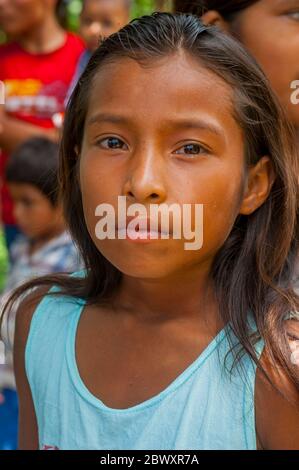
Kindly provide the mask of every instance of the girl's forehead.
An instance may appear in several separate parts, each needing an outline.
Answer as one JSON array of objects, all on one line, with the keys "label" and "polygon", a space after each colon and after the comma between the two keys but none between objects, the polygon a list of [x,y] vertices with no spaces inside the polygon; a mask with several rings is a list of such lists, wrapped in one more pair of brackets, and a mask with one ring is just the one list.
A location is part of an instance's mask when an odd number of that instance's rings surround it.
[{"label": "girl's forehead", "polygon": [[144,63],[128,58],[121,58],[103,65],[94,78],[89,98],[87,114],[88,118],[100,112],[116,110],[133,114],[137,117],[150,115],[161,116],[173,113],[204,111],[223,121],[234,116],[234,93],[232,87],[202,63],[184,53],[178,53],[149,62]]}]

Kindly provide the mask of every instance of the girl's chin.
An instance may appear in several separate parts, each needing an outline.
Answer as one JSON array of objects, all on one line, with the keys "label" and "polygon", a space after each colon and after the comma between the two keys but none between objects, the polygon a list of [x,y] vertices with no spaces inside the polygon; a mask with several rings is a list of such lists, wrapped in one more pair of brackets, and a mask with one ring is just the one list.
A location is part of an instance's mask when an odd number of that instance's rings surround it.
[{"label": "girl's chin", "polygon": [[116,264],[114,261],[113,265],[124,275],[132,278],[141,279],[160,279],[166,277],[171,276],[173,273],[171,269],[167,269],[167,265],[160,263],[144,263],[140,262],[135,264],[136,263],[127,263],[125,264],[121,262]]}]

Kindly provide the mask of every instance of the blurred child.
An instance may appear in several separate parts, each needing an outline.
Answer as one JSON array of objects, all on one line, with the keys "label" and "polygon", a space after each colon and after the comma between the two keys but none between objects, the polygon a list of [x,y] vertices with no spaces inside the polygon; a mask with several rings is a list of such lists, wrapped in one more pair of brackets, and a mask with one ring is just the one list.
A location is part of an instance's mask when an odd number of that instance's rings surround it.
[{"label": "blurred child", "polygon": [[[26,280],[43,274],[58,272],[72,272],[78,270],[82,265],[78,252],[69,234],[66,230],[61,204],[59,200],[57,170],[58,172],[58,145],[41,136],[30,140],[21,145],[11,156],[6,169],[6,177],[14,204],[14,213],[17,223],[24,235],[19,235],[12,244],[12,264],[8,275],[3,298],[9,292]],[[13,428],[16,430],[16,424],[12,422],[18,417],[13,412],[7,413],[7,409],[11,404],[16,411],[14,391],[14,379],[12,371],[10,349],[13,336],[14,324],[11,320],[6,338],[8,342],[8,350],[6,356],[7,365],[0,370],[0,385],[4,390],[2,395],[8,399],[0,406],[0,448],[7,447],[7,425],[11,428],[13,448],[16,444]],[[6,417],[10,415],[9,424],[4,425],[4,412]]]},{"label": "blurred child", "polygon": [[58,145],[40,136],[29,140],[23,144],[13,153],[6,169],[6,176],[9,188],[14,204],[14,214],[18,225],[25,236],[21,235],[16,239],[12,246],[12,256],[13,262],[6,285],[6,291],[14,288],[22,282],[24,278],[33,277],[42,273],[61,272],[73,272],[81,265],[77,250],[70,237],[68,231],[67,233],[58,192]]},{"label": "blurred child", "polygon": [[100,40],[109,36],[119,30],[129,22],[130,14],[130,8],[131,0],[83,0],[83,4],[80,19],[79,33],[85,42],[86,46],[86,50],[82,54],[69,90],[66,101],[66,105],[78,80],[86,66],[92,54],[98,46],[100,42]]},{"label": "blurred child", "polygon": [[[0,28],[10,37],[10,42],[0,47],[0,80],[5,83],[6,93],[5,105],[6,113],[1,121],[0,146],[4,152],[0,156],[0,180],[4,177],[5,167],[9,154],[21,143],[36,135],[42,135],[54,140],[58,140],[58,133],[55,128],[57,119],[64,110],[64,101],[79,58],[84,49],[82,40],[73,34],[63,30],[56,17],[56,11],[63,0],[0,0]],[[4,184],[1,192],[2,204],[2,216],[8,248],[18,232],[13,214],[12,203],[6,184]]]},{"label": "blurred child", "polygon": [[100,40],[107,37],[116,32],[128,23],[130,15],[130,0],[83,0],[83,5],[80,17],[80,24],[79,33],[86,43],[87,51],[94,52],[99,45]]}]

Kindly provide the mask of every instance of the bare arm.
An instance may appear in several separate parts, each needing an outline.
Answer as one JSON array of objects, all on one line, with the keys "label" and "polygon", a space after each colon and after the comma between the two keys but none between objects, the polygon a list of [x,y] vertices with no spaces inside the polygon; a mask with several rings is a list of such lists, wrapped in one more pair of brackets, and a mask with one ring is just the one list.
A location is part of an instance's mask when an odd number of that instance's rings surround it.
[{"label": "bare arm", "polygon": [[30,327],[31,319],[36,308],[41,299],[48,289],[43,288],[25,298],[18,308],[16,316],[16,323],[14,347],[14,367],[16,379],[16,383],[19,400],[19,449],[28,450],[37,450],[39,447],[37,421],[31,392],[25,369],[25,350]]},{"label": "bare arm", "polygon": [[4,113],[1,118],[0,146],[5,152],[10,153],[18,146],[25,141],[33,137],[38,136],[43,136],[55,141],[59,141],[59,134],[56,129],[44,129],[38,126],[33,125],[11,117],[6,113]]},{"label": "bare arm", "polygon": [[[259,370],[257,373],[256,384],[256,427],[260,443],[263,449],[270,450],[299,450],[299,392],[298,388],[287,376],[284,370],[280,369],[270,361],[267,355],[267,351],[264,351],[261,362],[275,385],[281,392],[280,394],[272,385],[270,385]],[[299,337],[299,325],[291,324],[291,335]],[[299,376],[299,363],[296,367]]]}]

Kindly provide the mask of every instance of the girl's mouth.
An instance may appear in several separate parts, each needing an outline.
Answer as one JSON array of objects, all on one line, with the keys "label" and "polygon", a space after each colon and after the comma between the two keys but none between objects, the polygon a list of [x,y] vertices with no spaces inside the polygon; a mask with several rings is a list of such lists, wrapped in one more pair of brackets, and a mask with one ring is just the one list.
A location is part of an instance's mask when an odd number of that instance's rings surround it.
[{"label": "girl's mouth", "polygon": [[[161,228],[161,223],[155,223],[149,218],[144,219],[140,218],[128,217],[126,221],[126,226],[121,226],[116,228],[118,236],[118,238],[130,240],[130,241],[142,243],[143,242],[148,242],[152,240],[166,239],[170,239],[170,231]],[[134,224],[131,223],[134,219]]]}]

